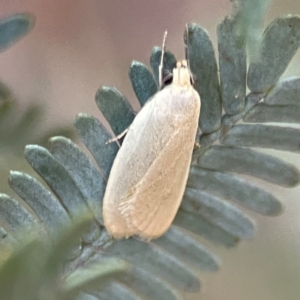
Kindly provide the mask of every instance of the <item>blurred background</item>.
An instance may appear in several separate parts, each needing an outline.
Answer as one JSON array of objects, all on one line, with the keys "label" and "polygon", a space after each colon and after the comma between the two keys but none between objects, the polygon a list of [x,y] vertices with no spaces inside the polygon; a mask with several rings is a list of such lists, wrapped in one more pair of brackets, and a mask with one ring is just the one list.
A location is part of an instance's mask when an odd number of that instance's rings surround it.
[{"label": "blurred background", "polygon": [[[216,26],[231,9],[230,0],[208,0],[187,1],[178,0],[150,1],[132,0],[120,1],[91,0],[87,1],[71,0],[53,1],[31,0],[2,0],[0,4],[0,18],[19,12],[29,12],[35,14],[36,22],[34,30],[20,42],[0,55],[0,81],[9,87],[18,103],[17,111],[21,114],[31,102],[40,104],[44,111],[43,117],[36,130],[45,131],[57,126],[70,126],[77,113],[84,112],[101,117],[94,101],[96,90],[103,85],[116,86],[130,101],[137,111],[139,108],[128,78],[128,71],[132,60],[137,60],[149,65],[149,56],[153,45],[160,45],[165,29],[169,32],[167,46],[178,58],[184,58],[183,33],[186,22],[197,22],[207,29],[216,47]],[[285,206],[285,213],[281,216],[273,218],[254,216],[258,226],[255,239],[241,243],[237,248],[229,250],[218,248],[217,252],[224,261],[220,271],[214,274],[202,274],[202,287],[200,295],[186,295],[186,299],[223,300],[235,299],[252,300],[256,299],[273,300],[291,300],[300,299],[300,188],[285,189],[277,187],[277,192]],[[276,17],[287,13],[300,14],[300,0],[273,0],[268,10],[266,24]],[[12,154],[11,159],[1,154],[0,161],[0,191],[7,191],[6,179],[10,169],[24,170],[27,162],[17,159]],[[300,74],[300,53],[298,52],[284,76]],[[274,152],[278,156],[296,164],[300,169],[300,156]]]}]

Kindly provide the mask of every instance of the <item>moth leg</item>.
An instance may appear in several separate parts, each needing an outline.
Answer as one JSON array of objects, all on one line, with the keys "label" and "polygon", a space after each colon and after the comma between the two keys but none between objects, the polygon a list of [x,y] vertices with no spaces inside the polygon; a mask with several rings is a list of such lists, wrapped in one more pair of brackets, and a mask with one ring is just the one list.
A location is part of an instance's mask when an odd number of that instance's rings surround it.
[{"label": "moth leg", "polygon": [[127,131],[128,133],[129,128],[126,129],[121,133],[115,137],[111,139],[110,139],[105,143],[106,145],[113,142],[116,142],[126,135]]},{"label": "moth leg", "polygon": [[159,90],[161,90],[172,81],[173,75],[173,73],[169,72],[171,71],[166,70],[167,74],[162,80],[162,82],[159,88]]},{"label": "moth leg", "polygon": [[195,140],[194,146],[194,150],[196,150],[200,148],[202,146],[197,142]]},{"label": "moth leg", "polygon": [[139,235],[136,235],[135,238],[136,239],[142,242],[146,243],[150,243],[152,239],[151,237],[143,237]]}]

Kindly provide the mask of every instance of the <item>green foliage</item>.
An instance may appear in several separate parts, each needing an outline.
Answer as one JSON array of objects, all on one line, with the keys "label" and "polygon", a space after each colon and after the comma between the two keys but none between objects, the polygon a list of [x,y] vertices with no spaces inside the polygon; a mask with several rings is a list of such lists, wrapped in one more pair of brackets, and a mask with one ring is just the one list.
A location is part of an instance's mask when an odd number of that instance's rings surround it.
[{"label": "green foliage", "polygon": [[[28,142],[45,145],[49,138],[54,135],[61,134],[70,138],[74,136],[72,129],[68,127],[56,128],[42,135],[36,130],[37,124],[41,122],[44,112],[41,106],[32,103],[23,114],[20,118],[20,112],[17,111],[17,101],[9,88],[0,81],[0,124],[1,128],[0,133],[0,138],[1,142],[0,147],[0,152],[20,153]],[[4,19],[0,20],[0,52],[7,50],[10,47],[29,33],[34,28],[35,18],[33,15],[26,13],[19,13]]]},{"label": "green foliage", "polygon": [[55,128],[42,133],[37,128],[39,123],[40,124],[43,118],[44,112],[43,108],[39,105],[31,103],[21,117],[20,113],[17,109],[18,101],[14,99],[7,87],[0,83],[0,98],[3,94],[4,99],[0,105],[0,123],[1,127],[0,132],[0,141],[1,139],[0,151],[3,153],[9,152],[10,153],[14,153],[18,155],[22,154],[24,147],[28,142],[46,145],[50,137],[59,134],[70,138],[74,137],[74,130],[69,126]]},{"label": "green foliage", "polygon": [[[12,249],[6,248],[8,258],[2,260],[0,264],[0,299],[13,299],[17,300],[22,299],[57,300],[74,299],[78,292],[87,289],[98,287],[100,283],[103,284],[111,278],[114,279],[129,269],[129,264],[116,258],[104,257],[100,259],[94,253],[82,250],[79,243],[79,235],[85,231],[86,227],[90,227],[91,218],[87,217],[79,221],[70,229],[64,232],[61,232],[59,238],[55,240],[49,240],[47,234],[33,231],[29,232],[22,232],[23,237],[20,243],[14,244]],[[71,264],[66,265],[66,261],[74,258],[74,249],[70,248],[70,244],[79,249],[81,254],[89,258],[86,263],[79,260],[73,260]],[[64,274],[62,277],[62,270],[64,270]],[[57,231],[62,229],[56,228]]]},{"label": "green foliage", "polygon": [[[220,83],[214,49],[206,31],[197,24],[189,24],[185,37],[191,62],[191,69],[196,78],[195,86],[202,100],[202,109],[199,122],[201,148],[195,151],[183,201],[172,226],[165,235],[148,243],[134,238],[116,241],[109,237],[103,225],[101,207],[106,181],[119,146],[115,143],[105,144],[111,137],[105,127],[94,117],[80,113],[75,120],[75,127],[85,146],[93,156],[96,164],[74,143],[63,137],[51,138],[48,149],[33,144],[26,147],[25,156],[30,165],[44,180],[51,192],[37,180],[25,173],[12,172],[9,181],[11,187],[25,202],[18,201],[4,194],[0,195],[0,220],[3,227],[0,232],[0,241],[4,248],[21,243],[20,227],[25,227],[39,234],[43,243],[34,240],[9,258],[0,269],[0,275],[6,272],[4,293],[4,299],[15,299],[24,286],[30,287],[27,295],[22,293],[22,299],[69,299],[160,299],[164,300],[181,299],[180,291],[197,292],[200,284],[196,270],[215,271],[219,268],[219,260],[213,252],[202,244],[199,238],[204,237],[212,243],[228,248],[236,245],[240,239],[250,238],[254,235],[255,227],[253,221],[240,207],[268,216],[281,214],[282,204],[272,192],[253,181],[252,177],[287,188],[297,186],[300,181],[300,172],[293,165],[252,148],[267,148],[299,153],[300,129],[287,127],[286,120],[295,123],[300,123],[295,110],[299,112],[300,81],[298,77],[278,81],[300,44],[300,18],[291,16],[279,18],[272,22],[264,32],[256,59],[247,67],[246,43],[238,43],[239,36],[244,29],[240,18],[244,13],[243,8],[241,12],[225,18],[218,27],[218,36]],[[134,113],[127,99],[115,88],[103,87],[97,93],[96,102],[116,135],[121,132],[133,121]],[[129,73],[136,95],[142,106],[158,89],[158,68],[162,50],[155,46],[150,59],[153,75],[143,63],[132,62]],[[173,54],[168,51],[164,61],[165,70],[171,70],[176,62]],[[78,213],[93,215],[87,224],[78,227]],[[41,260],[36,264],[38,269],[32,268],[31,258]],[[262,123],[273,121],[281,125],[253,124],[258,121]],[[62,227],[71,234],[71,238],[60,233]],[[13,268],[19,271],[20,276],[14,276]],[[250,93],[246,96],[246,78]],[[28,268],[30,276],[23,275]],[[15,289],[6,289],[14,285]],[[46,246],[46,251],[40,249]]]},{"label": "green foliage", "polygon": [[237,25],[233,33],[237,38],[236,43],[241,46],[244,44],[246,45],[248,56],[251,60],[256,60],[258,57],[258,51],[261,40],[261,35],[263,28],[264,22],[264,18],[270,3],[270,0],[231,0],[233,3],[233,13],[235,18],[237,22]]},{"label": "green foliage", "polygon": [[30,14],[26,13],[19,13],[21,14],[16,14],[8,18],[2,19],[0,22],[0,52],[4,51],[8,48],[15,44],[15,43],[21,39],[31,31],[34,26],[35,20],[34,16]]}]

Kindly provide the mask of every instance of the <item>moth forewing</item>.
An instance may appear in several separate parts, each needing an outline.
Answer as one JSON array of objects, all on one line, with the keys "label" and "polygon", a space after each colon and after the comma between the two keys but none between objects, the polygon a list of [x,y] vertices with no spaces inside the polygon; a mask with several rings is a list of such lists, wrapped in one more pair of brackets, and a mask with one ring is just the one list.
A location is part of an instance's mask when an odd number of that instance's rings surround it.
[{"label": "moth forewing", "polygon": [[155,95],[141,110],[137,115],[129,129],[126,136],[113,164],[108,181],[103,202],[103,213],[104,223],[109,233],[116,238],[126,238],[135,235],[148,240],[159,237],[168,230],[175,216],[181,202],[187,180],[198,124],[200,109],[200,99],[198,94],[191,85],[189,71],[186,67],[186,62],[181,62],[173,71],[173,82]]}]

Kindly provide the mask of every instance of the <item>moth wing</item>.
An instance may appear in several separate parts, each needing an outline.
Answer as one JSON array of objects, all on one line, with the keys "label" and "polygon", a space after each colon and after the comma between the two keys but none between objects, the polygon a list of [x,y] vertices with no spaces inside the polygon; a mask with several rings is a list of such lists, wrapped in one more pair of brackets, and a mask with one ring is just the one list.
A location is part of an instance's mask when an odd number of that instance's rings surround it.
[{"label": "moth wing", "polygon": [[127,221],[128,228],[136,234],[149,239],[157,237],[161,235],[168,229],[174,218],[180,204],[185,187],[191,160],[191,154],[194,144],[195,134],[190,134],[195,131],[195,126],[194,122],[187,122],[184,124],[180,124],[180,130],[175,131],[165,146],[161,151],[140,182],[126,192],[119,206],[120,212]]}]

